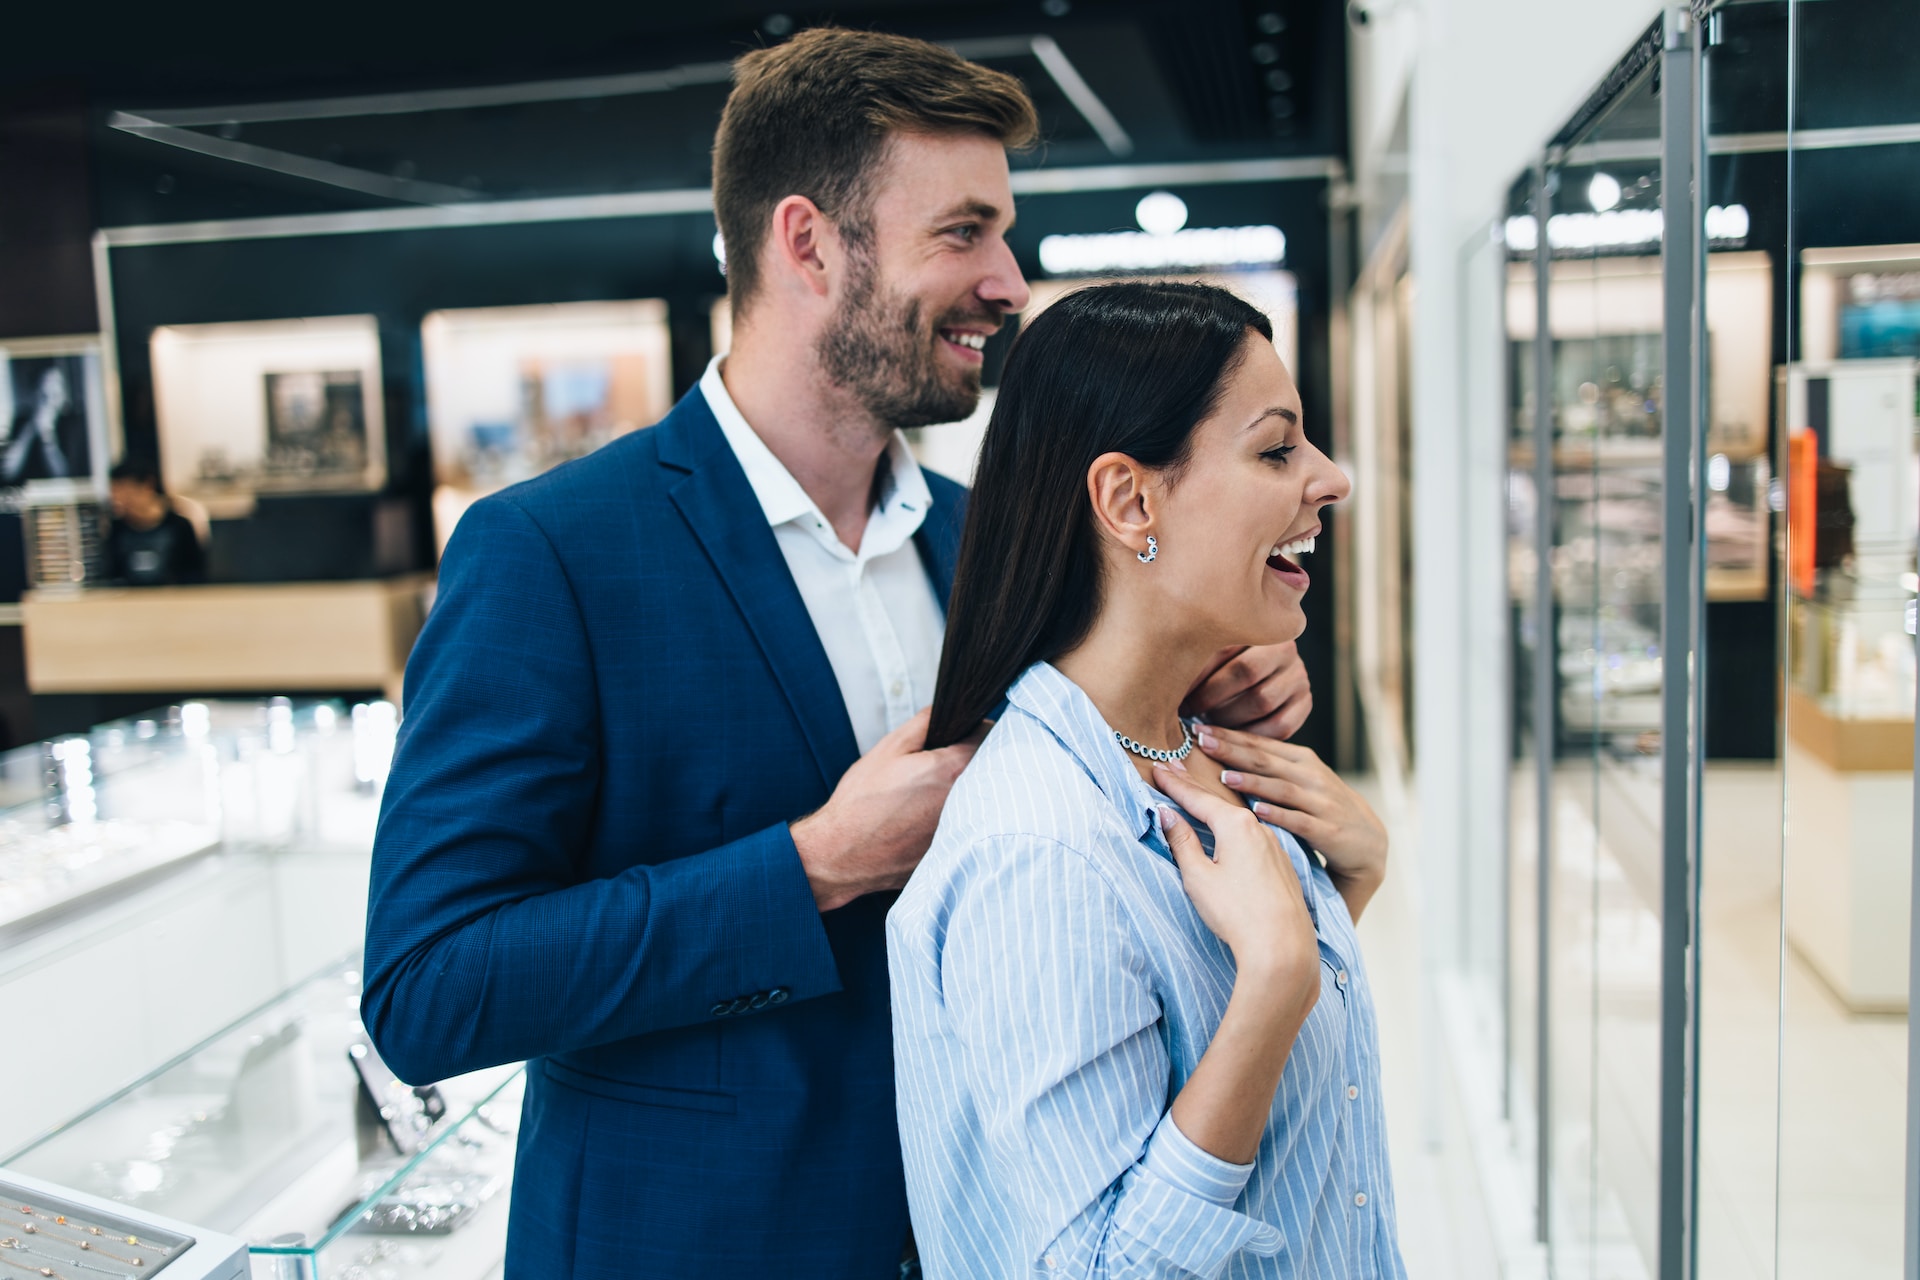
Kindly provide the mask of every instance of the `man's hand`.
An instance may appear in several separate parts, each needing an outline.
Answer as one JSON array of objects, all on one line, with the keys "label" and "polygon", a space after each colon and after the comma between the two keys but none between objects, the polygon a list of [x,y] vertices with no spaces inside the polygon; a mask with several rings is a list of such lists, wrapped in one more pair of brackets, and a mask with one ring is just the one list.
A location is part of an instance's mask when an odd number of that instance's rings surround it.
[{"label": "man's hand", "polygon": [[964,741],[933,751],[923,750],[931,711],[926,708],[887,735],[849,768],[822,809],[793,823],[790,831],[820,911],[830,911],[868,893],[901,888],[928,849],[949,790],[972,757],[986,731],[986,725]]},{"label": "man's hand", "polygon": [[1197,733],[1200,748],[1225,767],[1221,782],[1254,800],[1254,814],[1305,841],[1325,857],[1329,874],[1342,895],[1355,922],[1383,880],[1387,863],[1388,841],[1385,826],[1364,799],[1348,785],[1309,748],[1241,732],[1201,725]]},{"label": "man's hand", "polygon": [[1180,711],[1185,715],[1202,717],[1212,724],[1282,740],[1289,738],[1303,725],[1313,705],[1307,673],[1294,641],[1274,645],[1228,649],[1217,655],[1212,669],[1189,693]]}]

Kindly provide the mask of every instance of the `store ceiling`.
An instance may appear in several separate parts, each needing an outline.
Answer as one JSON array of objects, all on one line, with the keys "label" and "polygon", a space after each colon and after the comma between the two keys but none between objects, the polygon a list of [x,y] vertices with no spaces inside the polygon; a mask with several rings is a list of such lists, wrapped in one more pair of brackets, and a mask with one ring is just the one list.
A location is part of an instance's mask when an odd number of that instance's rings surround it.
[{"label": "store ceiling", "polygon": [[1345,147],[1345,35],[1342,5],[1326,0],[1048,0],[962,5],[917,0],[870,0],[853,8],[800,0],[781,6],[712,0],[699,6],[543,4],[509,24],[391,13],[372,26],[315,15],[297,36],[245,28],[186,28],[146,18],[74,38],[14,42],[0,56],[0,91],[17,100],[30,88],[83,98],[94,119],[95,198],[106,225],[475,199],[511,199],[705,186],[713,127],[727,90],[725,63],[742,51],[819,22],[892,30],[950,43],[972,58],[1017,74],[1032,90],[1043,117],[1044,146],[1015,163],[1048,167],[1343,154]]}]

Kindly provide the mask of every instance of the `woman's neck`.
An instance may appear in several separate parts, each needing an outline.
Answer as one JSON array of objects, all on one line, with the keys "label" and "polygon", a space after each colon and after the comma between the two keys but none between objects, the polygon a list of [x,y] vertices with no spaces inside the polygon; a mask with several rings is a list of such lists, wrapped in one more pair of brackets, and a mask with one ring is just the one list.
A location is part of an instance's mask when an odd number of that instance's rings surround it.
[{"label": "woman's neck", "polygon": [[1133,618],[1126,602],[1116,601],[1103,608],[1087,639],[1053,664],[1087,694],[1109,725],[1144,746],[1161,749],[1178,749],[1183,739],[1178,708],[1218,647],[1166,635],[1164,617],[1156,624],[1145,616]]}]

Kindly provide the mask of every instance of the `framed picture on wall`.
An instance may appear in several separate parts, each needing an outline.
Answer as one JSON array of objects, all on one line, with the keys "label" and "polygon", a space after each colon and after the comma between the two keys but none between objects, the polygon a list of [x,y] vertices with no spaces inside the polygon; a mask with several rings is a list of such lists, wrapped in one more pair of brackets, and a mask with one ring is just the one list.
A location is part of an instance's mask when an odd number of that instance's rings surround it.
[{"label": "framed picture on wall", "polygon": [[272,321],[166,326],[156,329],[151,340],[161,467],[169,490],[217,505],[263,493],[302,494],[379,491],[387,479],[379,336],[374,316],[357,315]]},{"label": "framed picture on wall", "polygon": [[18,505],[22,494],[50,498],[104,495],[111,459],[100,344],[96,335],[0,341],[0,491],[13,495],[11,505]]}]

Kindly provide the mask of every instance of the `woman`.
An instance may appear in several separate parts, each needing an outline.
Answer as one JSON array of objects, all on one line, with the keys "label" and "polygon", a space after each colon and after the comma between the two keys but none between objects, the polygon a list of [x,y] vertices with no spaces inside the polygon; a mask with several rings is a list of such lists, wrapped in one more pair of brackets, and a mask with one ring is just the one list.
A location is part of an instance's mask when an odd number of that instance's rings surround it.
[{"label": "woman", "polygon": [[[1373,1008],[1352,925],[1384,872],[1385,840],[1371,812],[1306,751],[1181,723],[1177,707],[1222,647],[1292,640],[1303,630],[1306,577],[1293,558],[1311,547],[1322,507],[1347,495],[1346,478],[1303,437],[1298,398],[1261,314],[1226,291],[1199,285],[1130,283],[1085,289],[1055,302],[1015,342],[983,446],[958,571],[928,746],[958,741],[1006,704],[946,806],[934,844],[889,917],[899,1111],[915,1237],[931,1280],[1016,1275],[1402,1277],[1387,1164]],[[1219,763],[1224,757],[1283,780],[1252,806],[1233,789],[1257,785]],[[1299,828],[1328,860],[1324,867],[1270,821]]]}]

